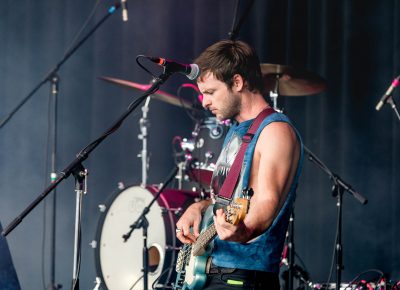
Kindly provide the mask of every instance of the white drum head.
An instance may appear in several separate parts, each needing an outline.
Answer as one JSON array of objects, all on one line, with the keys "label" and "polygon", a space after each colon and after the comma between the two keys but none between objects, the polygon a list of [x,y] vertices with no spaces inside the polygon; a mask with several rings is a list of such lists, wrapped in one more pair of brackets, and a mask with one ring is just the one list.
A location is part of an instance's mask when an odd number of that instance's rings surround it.
[{"label": "white drum head", "polygon": [[[146,206],[151,202],[153,195],[149,190],[138,186],[134,186],[126,189],[119,193],[108,207],[105,213],[104,220],[101,229],[101,233],[98,228],[98,242],[97,263],[98,268],[101,272],[103,282],[109,290],[118,290],[143,289],[143,275],[142,271],[143,265],[143,228],[135,229],[127,242],[124,242],[122,236],[130,230],[130,225],[135,222]],[[148,223],[149,221],[147,247],[149,248],[149,267],[148,286],[149,290],[156,279],[162,273],[165,260],[165,250],[167,245],[166,228],[172,225],[165,225],[165,219],[163,218],[162,209],[159,204],[155,201],[147,215]],[[136,282],[136,286],[132,287]]]}]

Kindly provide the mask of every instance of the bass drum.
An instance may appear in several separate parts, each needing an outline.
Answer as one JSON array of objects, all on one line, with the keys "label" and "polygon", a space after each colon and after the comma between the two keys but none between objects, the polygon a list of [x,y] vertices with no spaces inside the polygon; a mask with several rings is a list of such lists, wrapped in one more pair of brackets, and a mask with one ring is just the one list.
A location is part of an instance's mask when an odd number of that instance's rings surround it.
[{"label": "bass drum", "polygon": [[[149,186],[145,188],[138,186],[132,186],[115,193],[105,205],[101,205],[102,215],[98,225],[96,237],[97,244],[95,257],[97,272],[106,288],[112,290],[143,289],[143,275],[142,271],[143,265],[142,251],[143,247],[143,232],[142,228],[134,230],[128,241],[124,242],[123,235],[130,231],[130,226],[140,215],[145,207],[149,205],[158,190],[156,186]],[[175,279],[175,263],[180,244],[175,235],[175,225],[178,217],[194,200],[199,195],[193,192],[165,189],[157,201],[152,206],[146,217],[149,223],[147,245],[149,252],[149,265],[148,286],[150,290],[155,281],[159,285],[167,285]]]}]

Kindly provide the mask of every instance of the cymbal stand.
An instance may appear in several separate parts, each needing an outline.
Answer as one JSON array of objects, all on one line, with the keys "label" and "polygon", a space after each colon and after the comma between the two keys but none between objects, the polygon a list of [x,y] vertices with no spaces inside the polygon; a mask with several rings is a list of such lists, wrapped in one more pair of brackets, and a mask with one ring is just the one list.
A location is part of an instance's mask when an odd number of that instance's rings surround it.
[{"label": "cymbal stand", "polygon": [[192,152],[195,150],[201,123],[204,121],[200,120],[196,122],[195,127],[191,134],[193,136],[189,139],[185,138],[183,138],[180,144],[180,148],[184,154],[184,158],[182,162],[181,160],[178,165],[179,170],[178,171],[178,175],[177,173],[176,179],[178,179],[178,189],[181,190],[183,181],[185,179],[185,175],[188,169],[189,171],[191,166],[193,166],[193,162],[197,162],[197,161],[193,156]]},{"label": "cymbal stand", "polygon": [[149,126],[149,122],[147,117],[149,109],[150,96],[148,96],[142,108],[142,117],[139,122],[140,130],[141,133],[138,135],[138,139],[143,141],[142,142],[142,149],[140,154],[138,154],[138,157],[140,157],[142,162],[142,179],[141,186],[144,187],[147,185],[147,174],[149,166],[148,167],[149,160],[147,148],[148,130]]},{"label": "cymbal stand", "polygon": [[280,110],[278,106],[279,88],[279,80],[281,76],[280,74],[276,74],[276,79],[274,89],[270,91],[269,95],[272,101],[273,107],[274,110],[281,113],[284,111],[281,108]]}]

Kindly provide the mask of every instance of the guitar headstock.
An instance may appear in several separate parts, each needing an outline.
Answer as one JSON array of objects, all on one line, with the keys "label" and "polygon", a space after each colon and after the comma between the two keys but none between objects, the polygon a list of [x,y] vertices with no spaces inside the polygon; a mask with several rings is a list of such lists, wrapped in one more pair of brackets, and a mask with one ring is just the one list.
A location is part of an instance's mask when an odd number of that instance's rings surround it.
[{"label": "guitar headstock", "polygon": [[226,208],[226,221],[234,225],[237,225],[240,221],[244,220],[245,217],[248,211],[249,205],[249,199],[245,198],[237,198],[229,204]]}]

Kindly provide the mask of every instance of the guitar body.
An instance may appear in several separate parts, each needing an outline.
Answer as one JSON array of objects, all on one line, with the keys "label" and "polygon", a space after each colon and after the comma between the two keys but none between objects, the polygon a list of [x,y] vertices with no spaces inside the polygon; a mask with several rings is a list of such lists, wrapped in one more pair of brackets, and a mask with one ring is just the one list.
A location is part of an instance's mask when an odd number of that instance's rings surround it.
[{"label": "guitar body", "polygon": [[[210,205],[203,216],[200,228],[200,234],[195,243],[191,244],[185,244],[178,255],[176,266],[177,277],[174,289],[193,290],[202,289],[206,282],[207,277],[206,272],[207,261],[212,252],[213,244],[213,240],[217,234],[213,220],[213,209],[214,205]],[[226,221],[234,225],[236,225],[245,218],[247,212],[249,207],[250,194],[244,198],[237,198],[225,208]]]},{"label": "guitar body", "polygon": [[[206,269],[207,261],[212,252],[213,244],[212,240],[207,246],[204,252],[201,256],[194,256],[192,252],[192,245],[188,244],[185,245],[179,254],[177,264],[182,263],[181,269],[177,270],[177,276],[175,285],[173,289],[192,290],[202,289],[206,282],[207,277],[206,273]],[[202,234],[213,222],[213,205],[210,205],[206,211],[203,217],[200,229]]]}]

